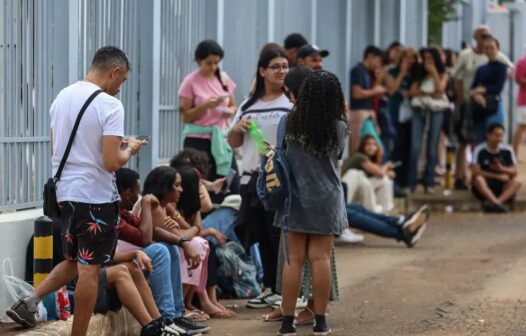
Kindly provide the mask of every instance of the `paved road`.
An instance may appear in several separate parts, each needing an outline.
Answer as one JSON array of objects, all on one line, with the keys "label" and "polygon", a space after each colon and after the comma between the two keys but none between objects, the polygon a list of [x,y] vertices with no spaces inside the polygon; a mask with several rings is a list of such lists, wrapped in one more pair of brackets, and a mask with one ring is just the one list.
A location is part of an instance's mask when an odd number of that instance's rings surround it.
[{"label": "paved road", "polygon": [[[397,242],[366,235],[366,241],[358,246],[346,246],[337,248],[338,274],[342,297],[340,302],[331,304],[329,317],[335,335],[371,336],[414,335],[430,336],[505,335],[521,336],[526,334],[526,223],[524,214],[514,214],[505,216],[474,214],[454,214],[434,216],[418,247],[409,250]],[[263,323],[259,318],[266,310],[250,310],[241,308],[237,319],[233,321],[212,321],[212,335],[251,335],[275,335],[279,324]],[[298,330],[300,335],[310,335],[311,328],[303,327]]]}]

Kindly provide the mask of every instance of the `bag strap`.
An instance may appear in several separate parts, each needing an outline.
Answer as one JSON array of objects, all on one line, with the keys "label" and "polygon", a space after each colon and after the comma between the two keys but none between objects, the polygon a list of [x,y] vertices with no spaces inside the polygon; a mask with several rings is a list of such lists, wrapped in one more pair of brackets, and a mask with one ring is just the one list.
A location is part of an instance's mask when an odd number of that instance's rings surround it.
[{"label": "bag strap", "polygon": [[284,115],[283,115],[280,120],[278,125],[277,132],[277,138],[276,147],[282,149],[286,147],[285,137],[286,131],[286,127],[288,115],[288,113]]},{"label": "bag strap", "polygon": [[73,128],[63,157],[58,168],[57,172],[54,177],[54,181],[56,182],[60,180],[60,177],[70,152],[76,134],[82,117],[87,108],[98,94],[102,92],[101,90],[97,90],[88,98],[82,107],[77,117]]}]

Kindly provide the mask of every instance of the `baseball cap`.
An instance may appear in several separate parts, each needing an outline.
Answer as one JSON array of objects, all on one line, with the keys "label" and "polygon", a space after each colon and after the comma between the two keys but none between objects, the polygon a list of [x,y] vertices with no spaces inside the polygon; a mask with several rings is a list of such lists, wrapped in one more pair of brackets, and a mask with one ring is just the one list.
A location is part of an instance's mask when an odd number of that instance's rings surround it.
[{"label": "baseball cap", "polygon": [[322,56],[322,57],[326,57],[330,54],[328,50],[321,50],[315,45],[304,45],[298,50],[297,57],[302,59],[307,57],[310,56],[318,54]]},{"label": "baseball cap", "polygon": [[284,48],[287,49],[295,48],[299,48],[309,43],[308,42],[301,34],[297,33],[292,33],[285,38],[284,43]]}]

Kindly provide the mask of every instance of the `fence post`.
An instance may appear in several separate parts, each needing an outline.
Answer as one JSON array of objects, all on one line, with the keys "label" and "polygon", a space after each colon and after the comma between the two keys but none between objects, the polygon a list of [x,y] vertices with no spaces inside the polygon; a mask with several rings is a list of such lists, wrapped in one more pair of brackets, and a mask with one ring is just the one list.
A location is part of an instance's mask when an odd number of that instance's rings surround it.
[{"label": "fence post", "polygon": [[53,220],[46,216],[41,216],[35,220],[34,225],[34,266],[33,264],[34,275],[33,280],[35,288],[44,280],[51,271],[53,267]]}]

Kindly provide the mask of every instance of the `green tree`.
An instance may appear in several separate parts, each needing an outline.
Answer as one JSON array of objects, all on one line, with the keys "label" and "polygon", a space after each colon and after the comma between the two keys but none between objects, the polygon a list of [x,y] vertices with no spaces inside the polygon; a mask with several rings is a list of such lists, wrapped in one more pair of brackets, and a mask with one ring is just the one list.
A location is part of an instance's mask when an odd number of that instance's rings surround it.
[{"label": "green tree", "polygon": [[447,21],[454,20],[457,18],[457,13],[455,7],[456,4],[460,2],[460,0],[428,0],[428,43],[431,44],[441,45],[442,39],[442,27],[443,23]]}]

